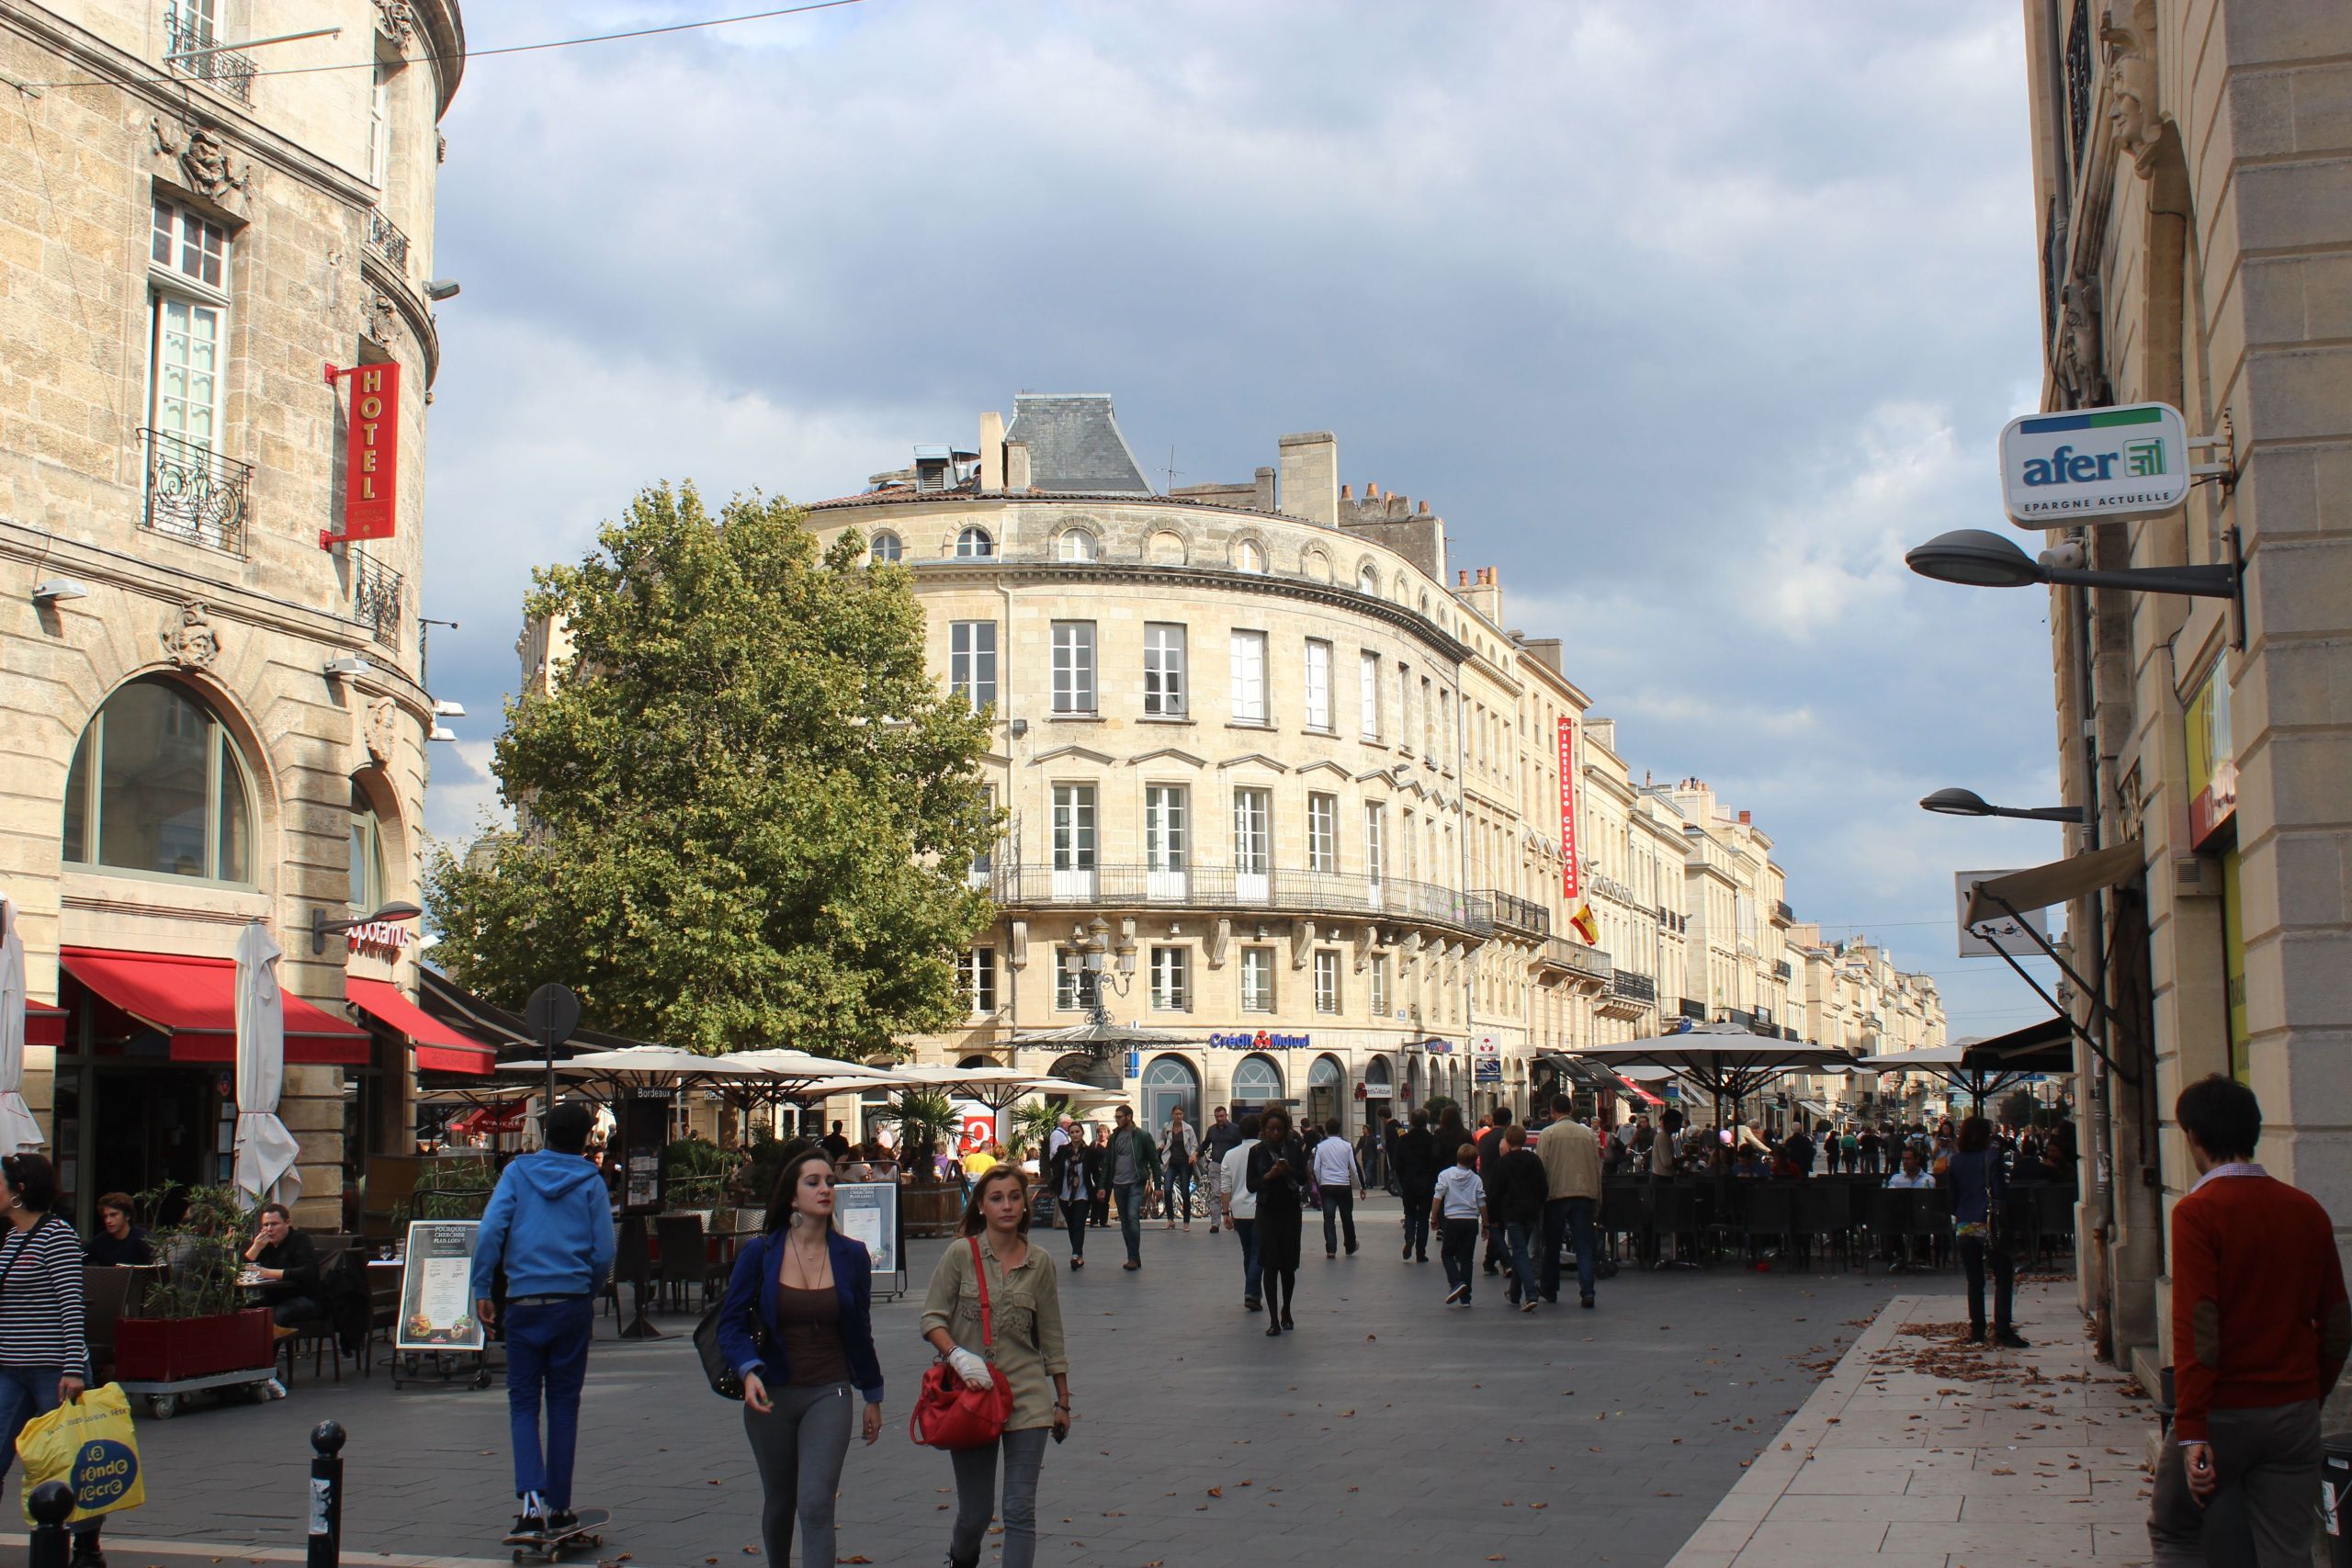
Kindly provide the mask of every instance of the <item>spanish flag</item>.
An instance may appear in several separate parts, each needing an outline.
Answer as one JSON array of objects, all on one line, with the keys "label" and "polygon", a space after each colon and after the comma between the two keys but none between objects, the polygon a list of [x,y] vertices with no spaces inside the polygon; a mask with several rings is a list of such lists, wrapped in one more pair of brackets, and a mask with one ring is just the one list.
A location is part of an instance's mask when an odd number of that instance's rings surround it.
[{"label": "spanish flag", "polygon": [[1582,903],[1577,911],[1570,919],[1570,924],[1588,945],[1596,945],[1599,934],[1598,922],[1589,908],[1589,903]]}]

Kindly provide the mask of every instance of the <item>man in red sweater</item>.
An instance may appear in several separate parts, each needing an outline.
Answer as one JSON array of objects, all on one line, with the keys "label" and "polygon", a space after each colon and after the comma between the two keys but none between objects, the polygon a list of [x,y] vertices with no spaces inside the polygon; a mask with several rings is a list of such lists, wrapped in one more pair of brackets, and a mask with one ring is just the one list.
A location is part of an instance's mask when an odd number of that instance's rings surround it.
[{"label": "man in red sweater", "polygon": [[2258,1568],[2308,1568],[2323,1454],[2320,1409],[2352,1350],[2352,1319],[2331,1220],[2316,1200],[2267,1176],[2252,1159],[2262,1129],[2258,1100],[2249,1089],[2218,1074],[2186,1088],[2175,1112],[2199,1179],[2174,1208],[2172,1262],[2173,1357],[2177,1409],[2171,1438],[2156,1472],[2149,1529],[2156,1568],[2200,1568],[2207,1560],[2199,1543],[2206,1506],[2224,1483],[2242,1489]]}]

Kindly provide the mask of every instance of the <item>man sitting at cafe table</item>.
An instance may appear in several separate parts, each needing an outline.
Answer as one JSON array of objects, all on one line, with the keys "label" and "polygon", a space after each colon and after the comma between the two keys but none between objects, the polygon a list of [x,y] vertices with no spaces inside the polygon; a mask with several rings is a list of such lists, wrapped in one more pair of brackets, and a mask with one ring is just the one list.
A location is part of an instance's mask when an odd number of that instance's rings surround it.
[{"label": "man sitting at cafe table", "polygon": [[255,1300],[270,1310],[278,1338],[291,1336],[297,1324],[324,1316],[319,1299],[320,1279],[317,1253],[311,1238],[293,1227],[288,1208],[275,1201],[261,1206],[257,1235],[244,1251],[245,1277],[253,1284]]}]

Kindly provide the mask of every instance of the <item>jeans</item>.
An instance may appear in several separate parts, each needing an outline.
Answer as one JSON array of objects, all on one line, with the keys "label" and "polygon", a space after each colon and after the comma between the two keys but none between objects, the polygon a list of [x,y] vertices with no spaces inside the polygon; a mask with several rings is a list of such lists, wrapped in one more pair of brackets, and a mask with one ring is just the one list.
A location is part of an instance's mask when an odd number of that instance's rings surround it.
[{"label": "jeans", "polygon": [[1981,1333],[1986,1325],[1984,1295],[1988,1253],[1994,1280],[1994,1332],[2006,1333],[2011,1328],[2013,1288],[2013,1262],[2007,1249],[1997,1245],[1989,1248],[1983,1235],[1958,1236],[1958,1248],[1967,1281],[1969,1314],[1972,1329]]},{"label": "jeans", "polygon": [[1256,1234],[1254,1218],[1235,1217],[1230,1224],[1240,1244],[1244,1256],[1245,1298],[1252,1302],[1259,1300],[1261,1292],[1261,1263]]},{"label": "jeans", "polygon": [[1033,1568],[1035,1556],[1035,1500],[1039,1475],[1051,1427],[1034,1427],[1004,1432],[997,1443],[951,1452],[958,1502],[949,1544],[949,1562],[962,1568],[978,1568],[989,1522],[997,1510],[996,1476],[1000,1446],[1003,1453],[1001,1568]]},{"label": "jeans", "polygon": [[1354,1194],[1352,1189],[1334,1187],[1324,1189],[1323,1227],[1327,1254],[1337,1251],[1340,1235],[1343,1228],[1345,1250],[1351,1255],[1359,1249],[1352,1210]]},{"label": "jeans", "polygon": [[1404,1193],[1405,1251],[1426,1260],[1430,1236],[1430,1213],[1434,1193],[1433,1187],[1419,1183],[1407,1183]]},{"label": "jeans", "polygon": [[302,1296],[284,1297],[268,1303],[274,1325],[283,1327],[321,1319],[324,1316],[323,1308],[313,1299]]},{"label": "jeans", "polygon": [[[1194,1167],[1189,1163],[1171,1164],[1167,1168],[1164,1203],[1165,1216],[1170,1220],[1180,1219],[1188,1226],[1193,1218],[1193,1204],[1195,1190]],[[1180,1199],[1182,1206],[1181,1214],[1179,1209]]]},{"label": "jeans", "polygon": [[824,1563],[836,1555],[835,1500],[852,1433],[852,1392],[847,1382],[828,1385],[771,1388],[772,1410],[764,1416],[744,1407],[744,1424],[763,1487],[762,1536],[768,1562],[787,1564],[797,1516],[803,1535],[802,1563]]},{"label": "jeans", "polygon": [[[538,1304],[509,1303],[505,1310],[508,1390],[516,1495],[539,1492],[551,1510],[570,1510],[581,1398],[594,1319],[594,1298],[582,1296]],[[546,1410],[546,1443],[542,1457],[540,1415],[543,1392]]]},{"label": "jeans", "polygon": [[1580,1297],[1589,1298],[1594,1294],[1595,1270],[1594,1201],[1587,1197],[1547,1200],[1544,1214],[1543,1253],[1539,1268],[1543,1295],[1547,1302],[1558,1300],[1561,1269],[1560,1253],[1564,1240],[1573,1239],[1577,1259]]},{"label": "jeans", "polygon": [[[64,1371],[62,1368],[0,1365],[0,1479],[4,1479],[16,1453],[16,1441],[27,1424],[37,1416],[48,1414],[59,1407],[58,1383]],[[95,1546],[103,1522],[103,1517],[68,1526],[76,1540]]]},{"label": "jeans", "polygon": [[[2220,1483],[2209,1505],[2200,1505],[2188,1490],[2182,1447],[2168,1436],[2156,1472],[2148,1525],[2155,1568],[2199,1568],[2210,1561],[2250,1561],[2261,1568],[2309,1568],[2324,1450],[2319,1406],[2313,1400],[2270,1407],[2211,1410],[2208,1438]],[[2207,1556],[2201,1539],[2207,1530],[2230,1536],[2236,1551]]]},{"label": "jeans", "polygon": [[1476,1259],[1481,1227],[1478,1220],[1448,1218],[1442,1222],[1441,1246],[1442,1258],[1450,1287],[1462,1289],[1466,1292],[1476,1274]]},{"label": "jeans", "polygon": [[1508,1258],[1512,1274],[1510,1292],[1515,1299],[1532,1300],[1540,1293],[1538,1276],[1529,1252],[1531,1242],[1540,1244],[1545,1227],[1542,1223],[1508,1222],[1503,1227]]},{"label": "jeans", "polygon": [[1128,1261],[1140,1263],[1140,1256],[1143,1185],[1139,1182],[1123,1182],[1115,1185],[1120,1226]]},{"label": "jeans", "polygon": [[1076,1199],[1062,1198],[1058,1202],[1064,1224],[1070,1239],[1072,1258],[1083,1259],[1085,1237],[1091,1216],[1091,1197],[1080,1197]]}]

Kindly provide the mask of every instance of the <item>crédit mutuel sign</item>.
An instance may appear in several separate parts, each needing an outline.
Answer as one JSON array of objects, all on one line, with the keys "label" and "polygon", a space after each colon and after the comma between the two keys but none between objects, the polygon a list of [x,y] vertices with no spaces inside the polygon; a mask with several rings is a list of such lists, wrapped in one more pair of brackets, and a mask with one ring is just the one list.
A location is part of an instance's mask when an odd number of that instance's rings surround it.
[{"label": "cr\u00e9dit mutuel sign", "polygon": [[2083,518],[2124,518],[2161,514],[2183,503],[2192,480],[2184,416],[2166,404],[2148,403],[2021,417],[2009,423],[2001,433],[1999,449],[2006,512],[2016,525],[2037,528],[2057,527]]}]

